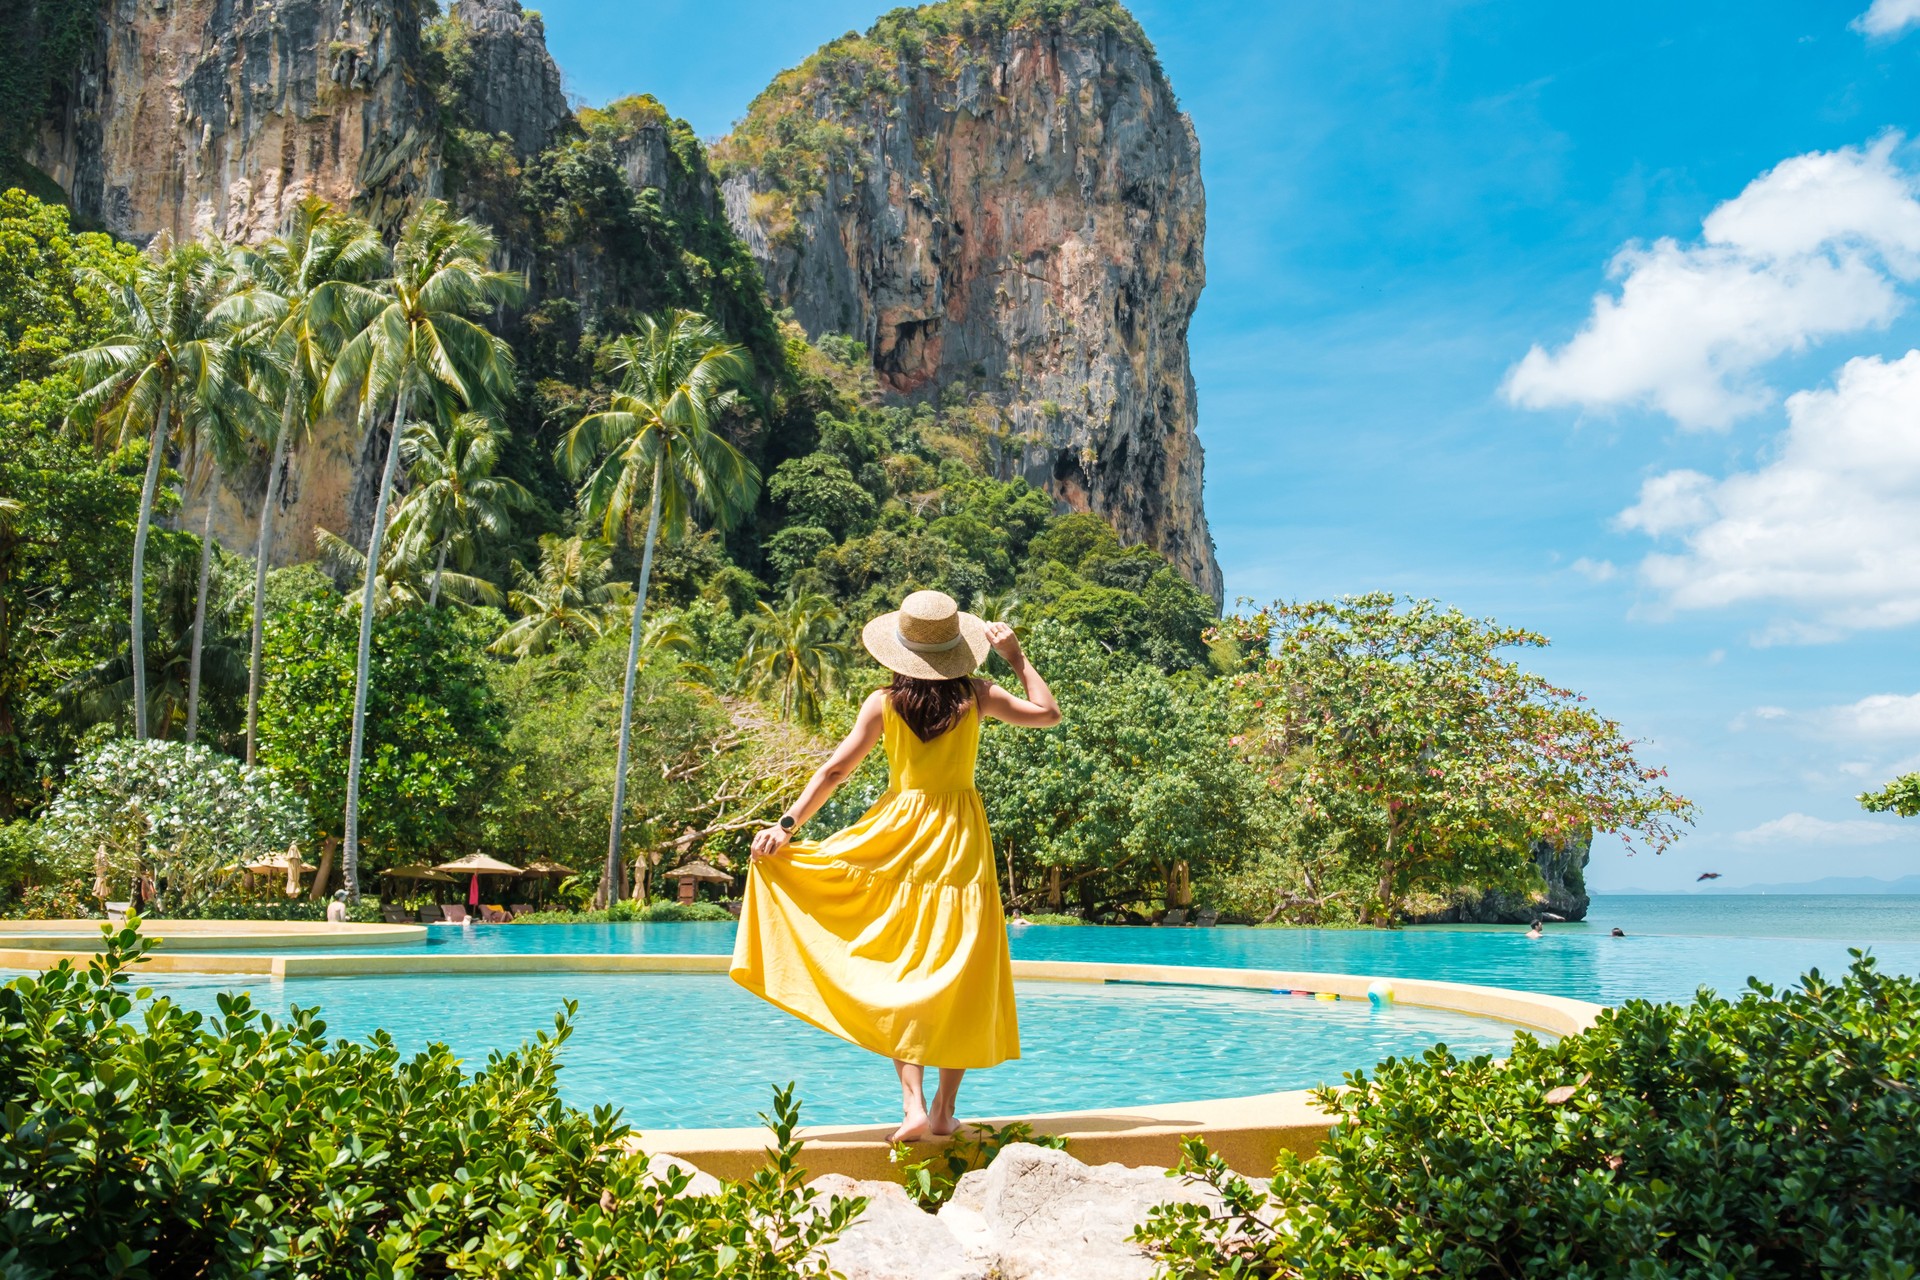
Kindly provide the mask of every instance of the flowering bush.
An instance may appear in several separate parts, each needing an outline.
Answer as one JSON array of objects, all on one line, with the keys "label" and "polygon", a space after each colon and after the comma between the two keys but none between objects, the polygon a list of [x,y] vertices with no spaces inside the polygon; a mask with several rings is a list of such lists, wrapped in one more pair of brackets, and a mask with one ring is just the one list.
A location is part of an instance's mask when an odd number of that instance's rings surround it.
[{"label": "flowering bush", "polygon": [[136,875],[152,874],[168,906],[190,906],[210,899],[237,875],[242,864],[276,856],[312,829],[304,801],[270,769],[252,768],[206,747],[169,741],[120,739],[110,742],[79,759],[40,823],[45,853],[77,875],[91,875],[103,851],[110,885],[123,893]]}]

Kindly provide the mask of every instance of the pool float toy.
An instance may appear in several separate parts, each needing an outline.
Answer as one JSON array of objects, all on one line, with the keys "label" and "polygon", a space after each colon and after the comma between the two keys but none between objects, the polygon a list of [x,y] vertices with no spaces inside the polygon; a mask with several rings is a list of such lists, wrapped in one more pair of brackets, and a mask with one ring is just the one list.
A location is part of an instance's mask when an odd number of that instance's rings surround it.
[{"label": "pool float toy", "polygon": [[1368,986],[1367,995],[1370,1002],[1377,1005],[1391,1004],[1394,1000],[1394,995],[1391,985],[1383,981],[1376,981]]}]

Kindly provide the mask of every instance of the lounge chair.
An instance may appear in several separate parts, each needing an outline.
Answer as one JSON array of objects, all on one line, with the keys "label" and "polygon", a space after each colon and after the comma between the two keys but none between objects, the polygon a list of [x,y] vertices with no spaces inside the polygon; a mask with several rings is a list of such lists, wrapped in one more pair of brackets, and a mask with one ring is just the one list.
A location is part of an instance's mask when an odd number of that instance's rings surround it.
[{"label": "lounge chair", "polygon": [[108,921],[115,923],[123,923],[132,904],[128,901],[105,901],[104,907]]},{"label": "lounge chair", "polygon": [[1160,923],[1165,926],[1172,927],[1185,926],[1188,912],[1184,909],[1171,909],[1166,911]]},{"label": "lounge chair", "polygon": [[391,904],[382,904],[382,920],[389,924],[407,924],[413,921],[413,914],[403,906]]},{"label": "lounge chair", "polygon": [[502,924],[510,922],[511,917],[504,909],[497,905],[483,905],[480,910],[482,922],[492,924]]},{"label": "lounge chair", "polygon": [[467,908],[461,904],[442,904],[440,909],[445,923],[456,924],[464,924],[468,922]]},{"label": "lounge chair", "polygon": [[535,908],[532,904],[524,903],[512,903],[509,908],[511,915],[517,917],[535,912]]},{"label": "lounge chair", "polygon": [[422,924],[434,924],[442,922],[441,910],[436,906],[422,907],[417,914],[417,921]]},{"label": "lounge chair", "polygon": [[1210,908],[1201,910],[1196,917],[1195,924],[1201,928],[1211,928],[1216,926],[1218,918],[1218,911]]}]

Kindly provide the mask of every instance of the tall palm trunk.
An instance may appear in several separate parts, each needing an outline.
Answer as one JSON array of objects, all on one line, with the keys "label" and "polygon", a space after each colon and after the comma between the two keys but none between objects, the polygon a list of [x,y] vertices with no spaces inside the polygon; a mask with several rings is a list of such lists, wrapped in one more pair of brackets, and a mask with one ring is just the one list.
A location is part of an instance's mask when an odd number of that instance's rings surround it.
[{"label": "tall palm trunk", "polygon": [[443,542],[440,548],[432,577],[429,602],[429,609],[437,608],[437,599],[440,591],[442,574],[448,554],[448,544]]},{"label": "tall palm trunk", "polygon": [[184,739],[189,744],[196,742],[198,720],[207,599],[209,589],[213,546],[211,531],[214,504],[213,481],[210,477],[207,494],[207,507],[204,519],[194,619],[191,639],[187,717]]},{"label": "tall palm trunk", "polygon": [[144,577],[146,552],[170,415],[170,388],[162,388],[149,441],[150,454],[144,480],[133,551],[131,586],[130,632],[134,711],[134,735],[137,740],[148,737],[146,659],[144,648]]},{"label": "tall palm trunk", "polygon": [[618,747],[608,854],[600,888],[596,896],[596,905],[606,907],[620,894],[623,883],[622,836],[632,716],[645,606],[660,516],[663,461],[656,461],[653,476],[649,516],[636,595],[627,661]]},{"label": "tall palm trunk", "polygon": [[351,736],[342,861],[343,883],[351,901],[359,901],[358,828],[358,805],[362,767],[366,707],[370,677],[370,654],[375,603],[375,585],[384,540],[386,515],[398,466],[401,437],[408,397],[404,385],[397,395],[388,452],[369,538],[356,671],[356,684]]},{"label": "tall palm trunk", "polygon": [[249,765],[256,763],[258,711],[263,679],[263,642],[265,597],[272,540],[272,532],[278,499],[281,476],[292,431],[295,396],[289,394],[283,414],[281,428],[276,438],[259,524],[252,608],[249,685],[246,720],[245,761]]}]

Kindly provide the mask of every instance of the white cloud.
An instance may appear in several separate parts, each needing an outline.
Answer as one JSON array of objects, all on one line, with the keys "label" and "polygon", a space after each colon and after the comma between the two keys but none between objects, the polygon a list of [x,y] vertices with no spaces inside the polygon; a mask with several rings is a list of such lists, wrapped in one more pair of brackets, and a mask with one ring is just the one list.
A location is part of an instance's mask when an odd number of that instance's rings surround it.
[{"label": "white cloud", "polygon": [[1597,561],[1587,557],[1580,557],[1571,563],[1570,569],[1595,582],[1604,582],[1616,578],[1618,570],[1612,561],[1603,559]]},{"label": "white cloud", "polygon": [[1920,695],[1874,694],[1850,704],[1825,709],[1815,714],[1822,728],[1838,736],[1849,738],[1899,739],[1920,738]]},{"label": "white cloud", "polygon": [[1644,483],[1637,503],[1619,516],[1620,524],[1655,537],[1678,538],[1681,548],[1648,555],[1639,575],[1672,609],[1693,610],[1757,603],[1784,606],[1787,614],[1758,636],[1761,643],[1804,643],[1836,639],[1850,631],[1903,625],[1920,620],[1920,350],[1895,361],[1858,357],[1844,365],[1831,388],[1799,392],[1787,399],[1788,426],[1766,464],[1718,480],[1687,469],[1655,476]]},{"label": "white cloud", "polygon": [[1920,0],[1874,0],[1869,9],[1854,20],[1853,28],[1872,38],[1891,38],[1904,33],[1907,29],[1920,24]]},{"label": "white cloud", "polygon": [[1508,401],[1521,407],[1654,408],[1688,428],[1721,428],[1772,403],[1773,393],[1757,375],[1763,364],[1820,339],[1887,325],[1906,305],[1898,286],[1920,276],[1920,182],[1895,161],[1901,138],[1889,134],[1867,147],[1804,154],[1784,161],[1705,217],[1699,241],[1686,246],[1671,238],[1622,247],[1608,268],[1619,292],[1596,295],[1588,322],[1570,341],[1553,352],[1537,344],[1509,372],[1501,388]]},{"label": "white cloud", "polygon": [[1909,834],[1896,824],[1860,819],[1841,821],[1824,820],[1803,813],[1793,812],[1733,835],[1732,840],[1743,845],[1797,844],[1865,846],[1899,841]]}]

